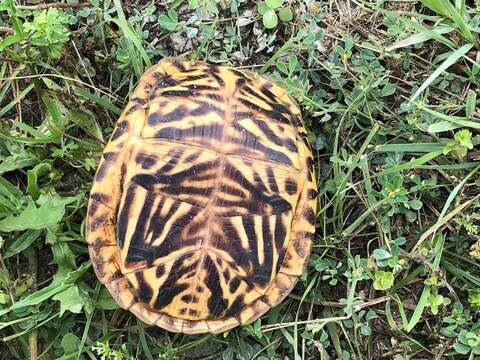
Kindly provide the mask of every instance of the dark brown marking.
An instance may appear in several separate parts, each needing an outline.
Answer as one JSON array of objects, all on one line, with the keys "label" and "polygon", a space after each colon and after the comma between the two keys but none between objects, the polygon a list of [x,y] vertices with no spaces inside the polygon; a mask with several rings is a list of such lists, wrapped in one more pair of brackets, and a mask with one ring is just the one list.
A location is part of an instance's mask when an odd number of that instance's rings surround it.
[{"label": "dark brown marking", "polygon": [[132,114],[136,111],[137,111],[142,108],[143,105],[138,103],[133,103],[133,105],[126,111],[124,115],[127,116],[131,115]]},{"label": "dark brown marking", "polygon": [[245,86],[246,82],[247,81],[243,78],[238,78],[235,83],[236,87],[239,89]]},{"label": "dark brown marking", "polygon": [[181,298],[181,302],[182,301],[186,303],[198,303],[198,298],[189,294],[185,295],[184,294]]},{"label": "dark brown marking", "polygon": [[229,273],[228,269],[225,269],[223,272],[223,276],[225,280],[226,283],[228,283],[230,279],[230,271]]},{"label": "dark brown marking", "polygon": [[93,217],[95,216],[99,208],[98,203],[94,202],[92,202],[89,204],[88,211],[88,217],[92,218]]},{"label": "dark brown marking", "polygon": [[120,279],[124,277],[123,273],[119,270],[118,269],[112,273],[110,277],[110,282],[114,282],[119,280]]},{"label": "dark brown marking", "polygon": [[90,195],[90,199],[95,202],[105,205],[109,204],[110,200],[110,196],[106,194],[98,193],[91,193]]},{"label": "dark brown marking", "polygon": [[212,295],[209,298],[207,304],[209,312],[209,318],[215,319],[219,317],[226,309],[228,305],[228,301],[223,297],[223,292],[221,287],[219,275],[214,263],[211,258],[207,255],[204,259],[204,267],[207,273],[205,283],[209,289]]},{"label": "dark brown marking", "polygon": [[135,276],[138,283],[138,287],[136,289],[136,294],[140,300],[141,301],[145,303],[149,303],[153,295],[153,290],[145,280],[144,273],[140,271],[135,273]]},{"label": "dark brown marking", "polygon": [[207,72],[216,80],[220,87],[224,87],[225,86],[225,82],[224,81],[219,74],[219,70],[218,66],[214,65],[209,65],[208,68]]},{"label": "dark brown marking", "polygon": [[174,140],[197,139],[201,142],[208,141],[211,139],[221,140],[223,136],[224,126],[221,124],[217,124],[213,124],[205,125],[195,125],[185,129],[174,127],[166,127],[161,129],[155,133],[155,137],[169,139]]},{"label": "dark brown marking", "polygon": [[165,266],[162,264],[161,264],[157,266],[156,271],[156,277],[158,278],[162,277],[165,273]]},{"label": "dark brown marking", "polygon": [[174,59],[171,63],[171,65],[175,67],[178,71],[178,72],[182,73],[187,72],[187,70],[181,60],[178,59]]},{"label": "dark brown marking", "polygon": [[138,154],[135,158],[135,162],[140,165],[144,169],[150,169],[154,164],[155,166],[156,161],[155,157],[150,155],[142,154]]},{"label": "dark brown marking", "polygon": [[240,313],[240,311],[245,307],[243,295],[239,295],[234,301],[232,304],[227,310],[224,316],[231,317],[235,316]]},{"label": "dark brown marking", "polygon": [[307,199],[310,200],[314,199],[316,198],[318,193],[317,192],[315,189],[309,189],[307,192]]},{"label": "dark brown marking", "polygon": [[201,152],[197,152],[192,154],[191,154],[186,157],[185,159],[185,163],[193,162],[199,158],[201,154]]},{"label": "dark brown marking", "polygon": [[214,105],[208,102],[202,101],[196,102],[199,106],[191,111],[190,114],[193,116],[203,116],[208,114],[212,112],[216,113],[222,117],[225,117],[225,111]]},{"label": "dark brown marking", "polygon": [[157,125],[161,123],[166,123],[181,120],[185,117],[188,111],[186,107],[182,105],[165,114],[163,114],[159,111],[149,114],[148,119],[148,125],[153,126]]},{"label": "dark brown marking", "polygon": [[92,232],[96,231],[100,226],[104,225],[107,218],[107,216],[106,214],[102,214],[95,218],[90,221],[89,222],[88,227],[89,225],[89,230]]},{"label": "dark brown marking", "polygon": [[247,78],[246,74],[239,70],[234,69],[230,69],[231,72],[235,75],[240,78]]},{"label": "dark brown marking", "polygon": [[212,93],[211,94],[207,94],[207,97],[210,99],[223,104],[224,102],[224,97],[218,94]]},{"label": "dark brown marking", "polygon": [[306,251],[309,249],[305,249],[305,247],[301,240],[298,240],[294,242],[294,247],[295,251],[298,255],[300,258],[304,258],[306,255]]},{"label": "dark brown marking", "polygon": [[230,281],[229,286],[229,290],[231,294],[235,293],[235,292],[238,288],[240,284],[240,280],[238,278],[234,278]]},{"label": "dark brown marking", "polygon": [[315,225],[316,220],[316,216],[312,208],[311,207],[307,207],[304,214],[306,220],[312,225]]},{"label": "dark brown marking", "polygon": [[173,298],[188,288],[188,284],[179,284],[178,281],[184,275],[195,271],[198,262],[194,262],[191,266],[183,266],[184,260],[192,256],[192,253],[187,256],[179,257],[174,263],[172,268],[177,270],[174,272],[169,274],[166,281],[160,286],[159,291],[159,295],[156,300],[154,306],[155,309],[160,310],[169,304],[170,304]]},{"label": "dark brown marking", "polygon": [[171,87],[175,86],[179,84],[179,81],[174,79],[168,74],[164,74],[156,73],[161,76],[158,78],[157,82],[154,86],[154,90],[161,88],[170,87]]},{"label": "dark brown marking", "polygon": [[297,146],[293,140],[288,138],[287,139],[283,139],[279,137],[265,121],[258,119],[254,119],[255,124],[260,128],[265,136],[276,145],[284,147],[290,151],[295,153],[299,152]]},{"label": "dark brown marking", "polygon": [[145,105],[147,101],[146,99],[137,97],[135,97],[131,99],[131,103],[132,102],[142,105]]},{"label": "dark brown marking", "polygon": [[199,314],[199,312],[198,311],[193,309],[189,309],[189,315],[194,316],[198,316]]},{"label": "dark brown marking", "polygon": [[118,242],[120,249],[123,249],[125,243],[125,239],[129,221],[130,219],[130,207],[132,203],[135,196],[135,188],[130,187],[127,191],[123,204],[123,206],[120,211],[117,222],[117,236]]},{"label": "dark brown marking", "polygon": [[110,141],[114,141],[116,140],[124,134],[128,129],[128,123],[127,121],[123,121],[118,123],[114,131],[111,136]]},{"label": "dark brown marking", "polygon": [[118,153],[114,152],[104,152],[102,155],[102,156],[105,161],[112,162],[116,160],[118,156]]},{"label": "dark brown marking", "polygon": [[285,191],[290,195],[292,195],[296,193],[297,191],[297,185],[295,181],[296,180],[291,179],[287,179],[285,185]]},{"label": "dark brown marking", "polygon": [[193,90],[163,90],[160,95],[166,97],[180,97],[185,98],[196,97],[200,95],[200,93],[196,90],[191,89]]}]

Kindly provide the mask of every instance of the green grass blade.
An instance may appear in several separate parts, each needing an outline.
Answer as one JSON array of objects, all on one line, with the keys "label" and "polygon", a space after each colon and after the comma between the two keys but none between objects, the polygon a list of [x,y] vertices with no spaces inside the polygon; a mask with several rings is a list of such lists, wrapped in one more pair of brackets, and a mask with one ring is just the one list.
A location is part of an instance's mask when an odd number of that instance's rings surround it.
[{"label": "green grass blade", "polygon": [[447,37],[438,32],[433,30],[430,28],[425,26],[418,22],[409,19],[405,17],[399,17],[400,21],[402,22],[407,26],[412,28],[425,35],[427,35],[432,39],[436,40],[441,43],[445,44],[447,46],[451,49],[455,49],[457,48],[456,44]]},{"label": "green grass blade", "polygon": [[119,27],[130,42],[132,42],[135,47],[141,56],[146,66],[149,67],[152,65],[149,57],[142,45],[142,41],[138,37],[133,30],[130,24],[126,19],[123,10],[122,4],[120,0],[114,0],[114,6],[118,15],[118,19],[112,19]]},{"label": "green grass blade", "polygon": [[415,101],[419,96],[435,79],[447,69],[454,64],[470,50],[473,46],[473,44],[467,44],[452,52],[444,62],[433,72],[417,90],[414,95],[410,99],[411,102]]},{"label": "green grass blade", "polygon": [[472,176],[477,172],[480,167],[480,166],[479,166],[474,169],[458,184],[455,187],[450,194],[446,201],[441,213],[440,214],[438,218],[437,223],[441,222],[442,218],[444,217],[450,206],[452,202],[468,180]]},{"label": "green grass blade", "polygon": [[91,92],[86,89],[80,88],[75,88],[74,93],[86,99],[91,101],[104,108],[110,111],[116,115],[120,115],[122,111],[121,109],[112,103],[112,101],[105,97],[103,97],[99,96],[94,93],[89,93]]},{"label": "green grass blade", "polygon": [[148,346],[145,335],[144,325],[137,319],[137,327],[140,341],[144,354],[147,359],[148,360],[152,360],[154,359],[152,354]]},{"label": "green grass blade", "polygon": [[434,151],[426,154],[416,159],[388,168],[373,175],[373,176],[377,177],[399,172],[399,171],[414,168],[424,164],[434,159],[443,153],[440,149],[439,151]]},{"label": "green grass blade", "polygon": [[[453,124],[458,125],[458,127],[464,127],[476,129],[480,129],[480,122],[473,121],[468,119],[468,118],[449,115],[444,114],[431,109],[421,103],[418,103],[418,108],[441,120],[449,122]],[[433,124],[429,129],[433,127],[438,132],[444,128],[440,129],[438,124],[436,128]],[[449,127],[444,126],[445,129]]]},{"label": "green grass blade", "polygon": [[[411,331],[420,320],[424,310],[428,303],[428,300],[431,293],[431,286],[426,285],[423,290],[420,298],[412,316],[409,322],[405,328],[405,330],[407,333]],[[442,236],[437,236],[437,242],[435,248],[435,257],[432,265],[434,268],[438,268],[442,255],[443,251],[444,237]]]},{"label": "green grass blade", "polygon": [[426,28],[422,31],[410,36],[395,43],[391,45],[386,47],[385,51],[391,51],[410,46],[419,44],[430,40],[435,38],[435,34],[441,35],[452,32],[454,28],[450,26],[440,26],[430,29]]},{"label": "green grass blade", "polygon": [[428,153],[434,151],[438,151],[442,150],[445,146],[445,144],[439,143],[404,143],[400,144],[385,144],[376,146],[374,151],[380,153],[394,152],[409,153]]},{"label": "green grass blade", "polygon": [[0,110],[0,117],[4,115],[25,97],[26,97],[34,87],[33,83],[29,85],[19,93],[17,97],[15,98],[2,108]]},{"label": "green grass blade", "polygon": [[420,0],[423,4],[432,10],[454,21],[460,32],[465,39],[471,43],[475,41],[474,37],[470,29],[469,25],[466,21],[464,16],[465,10],[465,4],[460,1],[456,1],[456,7],[453,6],[450,0]]}]

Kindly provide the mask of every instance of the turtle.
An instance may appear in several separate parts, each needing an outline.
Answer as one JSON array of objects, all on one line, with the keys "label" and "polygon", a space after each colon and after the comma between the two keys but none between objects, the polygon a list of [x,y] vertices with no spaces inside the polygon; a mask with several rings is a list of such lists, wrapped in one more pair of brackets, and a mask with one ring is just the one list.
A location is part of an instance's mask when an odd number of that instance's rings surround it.
[{"label": "turtle", "polygon": [[143,74],[118,120],[101,156],[90,191],[86,219],[86,240],[95,273],[121,308],[128,310],[145,323],[171,331],[189,334],[222,332],[253,322],[284,299],[291,291],[306,268],[315,232],[317,187],[313,156],[299,107],[285,89],[270,79],[248,70],[184,59],[162,59]]}]

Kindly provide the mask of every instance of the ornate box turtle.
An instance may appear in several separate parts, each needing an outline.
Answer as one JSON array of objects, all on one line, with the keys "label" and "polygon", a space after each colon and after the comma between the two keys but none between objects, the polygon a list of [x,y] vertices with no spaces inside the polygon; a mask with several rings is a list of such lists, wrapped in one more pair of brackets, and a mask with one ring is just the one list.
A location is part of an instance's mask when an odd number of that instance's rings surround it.
[{"label": "ornate box turtle", "polygon": [[163,60],[144,74],[119,120],[102,156],[91,190],[87,221],[87,243],[96,274],[120,306],[132,312],[145,323],[157,325],[170,331],[188,333],[221,332],[255,320],[286,297],[303,271],[308,259],[314,233],[316,206],[316,185],[312,156],[298,106],[281,87],[253,73],[232,68],[178,60]]}]

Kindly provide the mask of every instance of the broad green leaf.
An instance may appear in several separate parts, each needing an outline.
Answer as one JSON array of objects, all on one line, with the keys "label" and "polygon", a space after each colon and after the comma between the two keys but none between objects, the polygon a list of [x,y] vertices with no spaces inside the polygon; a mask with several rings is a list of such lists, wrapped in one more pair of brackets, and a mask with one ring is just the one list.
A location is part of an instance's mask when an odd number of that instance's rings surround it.
[{"label": "broad green leaf", "polygon": [[281,8],[280,10],[279,8],[278,16],[282,22],[288,22],[292,20],[293,18],[293,11],[289,8]]},{"label": "broad green leaf", "polygon": [[374,289],[379,290],[386,290],[390,289],[393,285],[394,280],[394,276],[392,272],[387,271],[376,271],[374,275],[374,281],[373,285]]},{"label": "broad green leaf", "polygon": [[[427,284],[423,289],[419,300],[413,314],[405,328],[405,330],[407,333],[411,331],[420,320],[422,315],[425,308],[428,304],[428,300],[429,300],[432,288]],[[438,234],[437,239],[435,246],[435,257],[432,265],[435,269],[438,267],[442,256],[443,251],[444,237]]]},{"label": "broad green leaf", "polygon": [[65,355],[71,354],[77,351],[78,349],[78,345],[80,341],[78,337],[72,333],[68,333],[63,336],[61,343]]},{"label": "broad green leaf", "polygon": [[73,313],[80,313],[83,307],[84,303],[83,299],[79,293],[78,287],[74,285],[60,292],[53,296],[53,300],[56,300],[60,302],[60,316],[62,316],[65,311],[69,311]]},{"label": "broad green leaf", "polygon": [[60,284],[51,285],[40,290],[36,292],[13,304],[10,308],[6,309],[0,311],[0,316],[9,312],[13,310],[21,308],[39,304],[44,301],[48,299],[58,293],[66,289],[72,285]]},{"label": "broad green leaf", "polygon": [[20,122],[14,122],[14,125],[21,130],[33,136],[33,138],[30,138],[22,136],[11,136],[3,134],[0,134],[2,136],[17,142],[25,143],[30,144],[44,144],[48,143],[59,142],[60,138],[58,135],[50,132],[47,135],[38,130],[24,123]]},{"label": "broad green leaf", "polygon": [[433,315],[434,315],[438,314],[439,308],[443,303],[444,299],[445,298],[441,295],[437,294],[438,295],[430,294],[428,301],[428,304],[431,310]]},{"label": "broad green leaf", "polygon": [[449,195],[447,199],[439,216],[438,217],[437,224],[441,223],[442,220],[445,215],[450,207],[451,204],[460,191],[466,183],[480,168],[480,166],[478,166],[474,169],[464,177],[460,183],[458,183]]},{"label": "broad green leaf", "polygon": [[53,90],[57,92],[62,92],[64,89],[54,81],[50,79],[47,77],[43,77],[40,79],[44,82],[48,89]]},{"label": "broad green leaf", "polygon": [[400,164],[395,166],[389,167],[384,170],[372,175],[376,177],[383,176],[401,171],[407,169],[412,169],[424,164],[434,159],[442,154],[442,149],[438,151],[434,151],[426,154],[418,158]]},{"label": "broad green leaf", "polygon": [[208,11],[214,14],[218,14],[219,13],[218,8],[216,1],[217,0],[204,0],[205,2],[205,6]]},{"label": "broad green leaf", "polygon": [[91,265],[91,261],[86,261],[80,265],[77,269],[65,274],[61,276],[55,275],[54,279],[51,284],[46,287],[31,294],[15,303],[9,308],[0,311],[0,317],[10,312],[10,311],[27,307],[37,305],[58,293],[68,289],[80,276],[84,274]]},{"label": "broad green leaf", "polygon": [[64,270],[68,271],[73,269],[76,267],[75,260],[75,256],[70,247],[68,243],[63,241],[59,241],[52,245],[52,250],[54,261],[58,266]]},{"label": "broad green leaf", "polygon": [[463,355],[467,355],[471,350],[470,346],[465,345],[461,343],[457,343],[453,344],[453,347],[456,352]]},{"label": "broad green leaf", "polygon": [[427,132],[431,133],[431,134],[443,132],[457,129],[462,127],[462,125],[454,123],[447,121],[441,121],[430,125],[427,128]]},{"label": "broad green leaf", "polygon": [[447,37],[442,35],[441,33],[421,24],[421,23],[412,20],[407,17],[399,17],[399,20],[406,25],[416,30],[420,33],[430,36],[433,39],[448,46],[451,49],[456,49],[456,44]]},{"label": "broad green leaf", "polygon": [[167,15],[163,14],[158,17],[158,21],[160,26],[165,29],[171,32],[172,32],[177,28],[178,24],[178,18],[177,14],[175,10],[168,10]]},{"label": "broad green leaf", "polygon": [[52,169],[52,166],[48,163],[40,163],[32,169],[27,172],[27,187],[28,191],[33,198],[37,200],[40,195],[40,189],[38,185],[38,178],[49,173]]},{"label": "broad green leaf", "polygon": [[268,10],[268,11],[264,13],[262,20],[264,27],[268,29],[272,29],[276,27],[278,23],[278,18],[276,14],[273,10]]},{"label": "broad green leaf", "polygon": [[432,115],[437,118],[450,122],[456,125],[458,125],[458,127],[465,127],[477,129],[480,129],[480,122],[479,122],[468,120],[468,118],[448,115],[435,111],[420,103],[419,102],[418,107],[418,108]]},{"label": "broad green leaf", "polygon": [[388,259],[392,257],[391,253],[384,249],[380,248],[373,250],[373,255],[375,259],[379,260],[383,260]]},{"label": "broad green leaf", "polygon": [[30,229],[42,229],[60,222],[65,213],[65,205],[73,202],[72,198],[63,198],[48,196],[48,199],[38,207],[36,205],[31,199],[26,208],[17,216],[11,215],[0,221],[0,231],[9,232]]},{"label": "broad green leaf", "polygon": [[257,10],[262,17],[269,9],[270,9],[266,3],[264,2],[266,1],[261,1],[263,2],[258,3],[257,8]]},{"label": "broad green leaf", "polygon": [[100,291],[100,293],[97,300],[97,305],[101,308],[105,310],[112,310],[117,309],[120,307],[119,306],[115,301],[107,290],[103,287]]},{"label": "broad green leaf", "polygon": [[8,304],[11,300],[10,296],[4,292],[2,291],[0,291],[0,305],[4,305]]},{"label": "broad green leaf", "polygon": [[414,199],[409,201],[408,204],[413,210],[420,210],[423,206],[423,205],[422,201]]},{"label": "broad green leaf", "polygon": [[281,6],[283,2],[283,0],[265,0],[266,5],[271,9],[275,9]]}]

